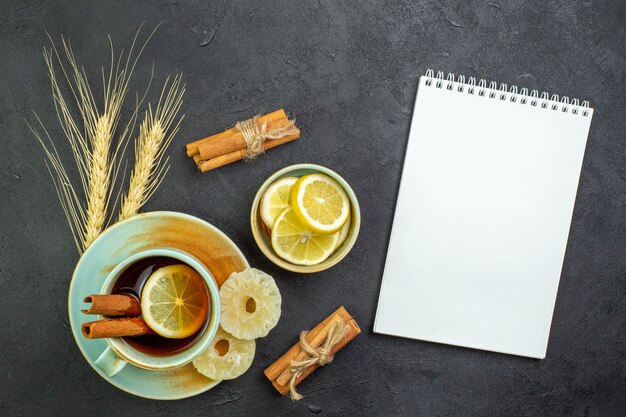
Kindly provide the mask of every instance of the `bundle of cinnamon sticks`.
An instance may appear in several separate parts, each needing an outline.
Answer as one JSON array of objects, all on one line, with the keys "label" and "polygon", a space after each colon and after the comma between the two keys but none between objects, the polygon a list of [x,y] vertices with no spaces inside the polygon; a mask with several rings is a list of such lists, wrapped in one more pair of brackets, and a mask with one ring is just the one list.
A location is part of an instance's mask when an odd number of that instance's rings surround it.
[{"label": "bundle of cinnamon sticks", "polygon": [[[293,388],[299,384],[320,366],[318,363],[314,363],[298,373],[293,382],[294,372],[294,364],[301,363],[307,359],[310,355],[303,349],[302,342],[300,342],[291,347],[288,351],[269,367],[265,369],[264,373],[279,393],[285,394],[291,391],[292,397],[295,391]],[[342,306],[307,333],[305,337],[307,344],[307,348],[318,349],[322,346],[332,332],[338,325],[345,326],[344,334],[330,348],[328,352],[324,352],[324,354],[331,357],[334,355],[358,335],[361,331],[356,322],[343,306]]]},{"label": "bundle of cinnamon sticks", "polygon": [[294,121],[289,119],[282,108],[277,111],[237,123],[234,127],[222,132],[190,143],[186,145],[187,156],[191,157],[202,172],[206,172],[240,160],[254,158],[265,151],[300,138],[300,132]]},{"label": "bundle of cinnamon sticks", "polygon": [[83,323],[81,329],[84,336],[88,339],[147,335],[155,333],[145,322],[141,317],[137,317],[141,314],[141,308],[138,300],[134,297],[130,295],[117,294],[113,295],[95,294],[85,298],[84,302],[91,303],[90,309],[80,310],[86,314],[91,314],[107,316],[112,318]]}]

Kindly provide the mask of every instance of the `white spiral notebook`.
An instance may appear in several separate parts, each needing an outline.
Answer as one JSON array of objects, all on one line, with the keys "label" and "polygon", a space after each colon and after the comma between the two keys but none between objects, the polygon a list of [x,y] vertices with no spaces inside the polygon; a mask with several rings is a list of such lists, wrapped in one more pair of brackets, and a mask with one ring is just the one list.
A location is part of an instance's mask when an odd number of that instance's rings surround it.
[{"label": "white spiral notebook", "polygon": [[374,332],[537,358],[545,358],[553,313],[587,137],[593,112],[588,103],[504,85],[429,71],[420,78],[374,327]]}]

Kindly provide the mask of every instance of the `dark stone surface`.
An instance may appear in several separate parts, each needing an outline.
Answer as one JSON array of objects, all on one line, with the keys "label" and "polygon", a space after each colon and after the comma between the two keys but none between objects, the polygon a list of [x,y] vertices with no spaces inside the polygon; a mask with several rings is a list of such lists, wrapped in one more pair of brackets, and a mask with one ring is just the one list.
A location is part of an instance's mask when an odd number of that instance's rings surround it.
[{"label": "dark stone surface", "polygon": [[[281,415],[428,416],[619,416],[626,408],[625,161],[626,9],[623,1],[353,1],[208,2],[171,0],[158,2],[2,1],[0,19],[0,324],[0,415],[187,416]],[[144,54],[136,77],[137,87],[146,81],[151,61],[155,62],[157,82],[175,71],[183,71],[188,88],[183,108],[187,117],[171,148],[171,171],[145,210],[177,210],[198,216],[220,227],[239,245],[252,264],[275,275],[284,298],[283,316],[277,328],[258,344],[258,354],[249,373],[194,398],[173,402],[149,401],[123,393],[99,378],[81,356],[68,329],[66,305],[69,279],[78,258],[44,164],[42,151],[23,122],[36,110],[57,142],[64,157],[69,157],[56,120],[41,49],[48,44],[45,32],[68,37],[93,80],[107,57],[106,33],[110,33],[118,48],[128,47],[133,32],[143,20],[149,28],[164,21]],[[417,80],[427,67],[589,99],[595,108],[546,359],[541,361],[372,334],[372,327]],[[248,214],[253,195],[265,177],[285,165],[301,162],[319,163],[335,169],[351,183],[361,201],[363,216],[361,236],[348,258],[334,269],[311,276],[300,276],[280,270],[263,257],[250,236]],[[206,175],[199,175],[181,150],[185,142],[224,129],[236,120],[282,107],[299,118],[304,140],[275,150],[251,164],[239,163]],[[261,371],[296,340],[296,335],[343,303],[365,330],[328,368],[320,370],[301,387],[306,399],[297,403],[277,395]]]}]

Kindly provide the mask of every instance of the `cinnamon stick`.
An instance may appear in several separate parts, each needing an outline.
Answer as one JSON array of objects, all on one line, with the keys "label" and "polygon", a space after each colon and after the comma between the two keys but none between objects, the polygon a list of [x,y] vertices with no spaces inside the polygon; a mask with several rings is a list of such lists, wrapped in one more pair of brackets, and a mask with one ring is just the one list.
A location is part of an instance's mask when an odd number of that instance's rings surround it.
[{"label": "cinnamon stick", "polygon": [[[200,154],[200,146],[205,145],[205,154],[202,159],[208,159],[214,156],[225,154],[241,149],[245,149],[246,145],[242,133],[233,127],[217,134],[192,142],[186,145],[187,156],[191,157]],[[282,108],[278,110],[261,116],[257,120],[258,125],[266,124],[272,129],[282,126],[288,122],[286,114]]]},{"label": "cinnamon stick", "polygon": [[200,154],[197,154],[192,157],[194,160],[194,161],[198,167],[199,169],[201,164],[202,163],[204,162],[200,156]]},{"label": "cinnamon stick", "polygon": [[135,317],[133,318],[123,318],[107,319],[84,323],[81,328],[83,334],[87,339],[91,339],[115,337],[138,336],[156,334],[145,322],[142,318]]},{"label": "cinnamon stick", "polygon": [[129,317],[141,315],[141,309],[139,301],[134,297],[130,295],[116,294],[94,294],[84,298],[84,302],[91,304],[90,308],[81,310],[84,314],[94,314],[106,316],[120,316]]},{"label": "cinnamon stick", "polygon": [[[194,158],[198,166],[203,173],[226,165],[244,159],[247,155],[246,148],[215,157],[204,161],[201,157],[197,159],[195,155]],[[263,150],[266,151],[273,148],[292,141],[298,138],[300,135],[293,135],[291,136],[287,136],[283,138],[265,141],[263,145]]]},{"label": "cinnamon stick", "polygon": [[[334,355],[361,332],[360,328],[356,322],[342,306],[316,326],[307,334],[305,338],[311,347],[318,348],[325,340],[330,330],[338,321],[342,321],[348,325],[348,330],[344,338],[331,349],[330,354]],[[278,391],[282,394],[288,393],[290,389],[289,384],[292,374],[290,365],[292,361],[300,361],[307,358],[308,354],[302,350],[300,343],[295,343],[288,351],[269,367],[265,369],[264,373]],[[320,366],[316,364],[309,366],[295,381],[295,387],[306,378]]]}]

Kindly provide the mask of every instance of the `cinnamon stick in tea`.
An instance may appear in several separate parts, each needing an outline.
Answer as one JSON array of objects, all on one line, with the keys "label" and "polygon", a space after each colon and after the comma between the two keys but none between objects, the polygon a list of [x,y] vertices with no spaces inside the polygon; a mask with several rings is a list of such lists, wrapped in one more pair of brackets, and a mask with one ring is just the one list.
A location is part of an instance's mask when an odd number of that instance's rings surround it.
[{"label": "cinnamon stick in tea", "polygon": [[94,294],[84,298],[84,302],[92,304],[88,309],[80,310],[86,314],[94,314],[108,316],[120,316],[129,317],[141,315],[141,309],[139,301],[134,297],[130,295],[116,294]]},{"label": "cinnamon stick in tea", "polygon": [[[359,326],[349,313],[342,306],[316,326],[306,335],[305,339],[311,347],[316,349],[323,344],[327,337],[331,328],[341,321],[346,324],[348,329],[345,335],[340,342],[334,345],[330,351],[330,355],[334,355],[361,332]],[[282,394],[284,394],[290,391],[290,381],[293,376],[291,366],[292,361],[301,361],[308,357],[308,353],[304,351],[299,343],[295,343],[288,351],[269,367],[265,369],[264,373],[278,391]],[[317,364],[313,364],[306,369],[295,381],[295,387],[306,378],[320,366]]]},{"label": "cinnamon stick in tea", "polygon": [[84,323],[81,328],[83,334],[87,339],[91,339],[115,337],[136,336],[149,335],[156,334],[146,323],[142,318],[136,317],[132,318],[123,318],[107,319]]}]

